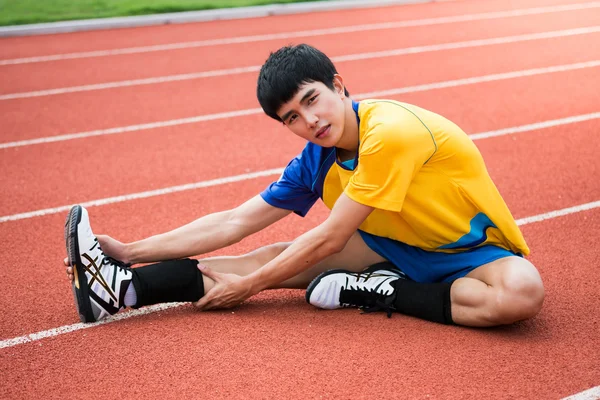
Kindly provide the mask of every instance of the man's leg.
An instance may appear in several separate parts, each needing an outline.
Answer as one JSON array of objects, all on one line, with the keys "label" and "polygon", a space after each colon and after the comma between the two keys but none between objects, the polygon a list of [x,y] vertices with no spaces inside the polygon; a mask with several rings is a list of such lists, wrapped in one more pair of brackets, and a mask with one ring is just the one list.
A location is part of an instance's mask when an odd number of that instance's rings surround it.
[{"label": "man's leg", "polygon": [[452,318],[456,324],[481,327],[509,324],[535,316],[541,309],[545,294],[543,284],[537,269],[530,262],[523,258],[515,256],[502,258],[479,267],[472,271],[463,278],[459,278],[452,284],[450,293],[451,299]]},{"label": "man's leg", "polygon": [[[361,279],[348,271],[333,271],[322,274],[307,290],[307,301],[320,308],[331,309],[349,306],[362,307],[368,311],[387,311],[389,317],[393,311],[435,322],[480,327],[508,324],[535,316],[540,311],[544,298],[544,288],[538,272],[532,264],[523,258],[515,256],[508,256],[483,265],[473,270],[465,276],[452,282],[422,283],[387,274],[383,271],[373,274],[366,274]],[[332,286],[339,292],[332,297],[329,292]]]},{"label": "man's leg", "polygon": [[[280,288],[305,289],[314,278],[325,271],[337,268],[341,268],[353,272],[360,272],[371,265],[387,261],[368,247],[357,231],[350,239],[342,251],[327,258],[308,270],[283,282],[272,289]],[[217,272],[226,273],[231,273],[243,276],[247,275],[255,271],[282,253],[291,243],[278,243],[271,245],[265,246],[241,256],[225,256],[202,259],[198,261]],[[206,293],[213,287],[214,283],[210,278],[203,276],[205,292]]]},{"label": "man's leg", "polygon": [[[84,229],[78,230],[74,229],[66,235],[74,238],[69,241],[67,247],[71,247],[72,258],[65,260],[68,278],[75,284],[73,288],[81,319],[85,322],[96,321],[116,312],[126,305],[137,307],[164,302],[183,301],[197,301],[214,286],[214,281],[198,272],[197,261],[188,259],[173,260],[132,269],[128,271],[115,261],[105,257],[90,229],[87,214],[82,211]],[[361,271],[371,265],[386,261],[366,245],[358,233],[355,233],[342,251],[324,260],[310,269],[276,286],[276,288],[306,288],[312,279],[325,270],[336,268],[344,268],[350,271]],[[284,251],[291,243],[279,243],[260,248],[245,255],[234,257],[215,257],[199,261],[218,272],[246,275],[255,271]],[[81,266],[81,259],[94,260],[94,268],[93,275],[80,274],[79,280],[73,265],[76,257]],[[116,287],[110,288],[110,282],[116,276],[123,277],[123,284],[119,279],[120,290]],[[84,237],[78,239],[78,246],[69,246],[76,240],[78,231],[85,232]],[[112,298],[100,299],[99,296],[105,296],[109,291]],[[79,219],[74,219],[73,227],[79,226]],[[97,285],[102,280],[104,290]]]}]

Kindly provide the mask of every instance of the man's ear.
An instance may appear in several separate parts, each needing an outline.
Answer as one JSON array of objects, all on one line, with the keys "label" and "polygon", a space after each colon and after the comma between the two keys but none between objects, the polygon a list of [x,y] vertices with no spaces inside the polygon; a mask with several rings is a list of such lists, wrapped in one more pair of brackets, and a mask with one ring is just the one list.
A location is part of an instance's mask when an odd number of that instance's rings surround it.
[{"label": "man's ear", "polygon": [[344,85],[342,76],[338,74],[335,74],[333,79],[333,83],[335,91],[340,95],[342,99],[346,97],[345,94],[345,87]]}]

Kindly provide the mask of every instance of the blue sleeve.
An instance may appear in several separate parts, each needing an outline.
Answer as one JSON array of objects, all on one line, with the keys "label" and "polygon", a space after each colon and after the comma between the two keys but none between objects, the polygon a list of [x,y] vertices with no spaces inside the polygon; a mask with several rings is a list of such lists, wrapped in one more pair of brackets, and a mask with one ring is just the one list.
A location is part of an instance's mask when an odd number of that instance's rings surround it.
[{"label": "blue sleeve", "polygon": [[297,214],[304,217],[320,196],[313,186],[317,176],[321,172],[319,168],[319,156],[315,157],[314,150],[308,145],[303,152],[289,163],[279,179],[271,184],[261,193],[261,197],[269,204],[275,207],[294,211]]}]

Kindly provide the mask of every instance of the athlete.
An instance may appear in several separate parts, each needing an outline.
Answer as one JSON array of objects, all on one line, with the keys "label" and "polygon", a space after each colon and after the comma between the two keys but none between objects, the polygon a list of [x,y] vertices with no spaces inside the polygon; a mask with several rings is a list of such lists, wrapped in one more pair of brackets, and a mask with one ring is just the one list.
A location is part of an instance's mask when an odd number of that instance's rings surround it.
[{"label": "athlete", "polygon": [[[524,258],[530,252],[511,214],[487,172],[482,156],[468,136],[454,123],[430,111],[397,101],[373,99],[356,102],[351,99],[342,78],[326,55],[309,45],[286,46],[271,54],[260,70],[256,94],[265,113],[308,142],[302,152],[288,164],[280,178],[259,194],[234,209],[207,215],[175,230],[126,244],[107,236],[93,235],[86,209],[75,205],[69,214],[65,228],[68,256],[65,260],[81,321],[97,321],[126,307],[136,308],[160,302],[191,301],[201,310],[233,307],[262,290],[273,288],[305,288],[307,302],[320,308],[358,307],[366,311],[397,312],[440,323],[481,327],[508,324],[535,316],[543,306],[544,288],[538,270]],[[327,219],[292,242],[269,245],[239,257],[219,257],[196,260],[188,258],[231,245],[294,212],[303,217],[319,198],[332,210]],[[132,269],[129,264],[159,262]]]}]

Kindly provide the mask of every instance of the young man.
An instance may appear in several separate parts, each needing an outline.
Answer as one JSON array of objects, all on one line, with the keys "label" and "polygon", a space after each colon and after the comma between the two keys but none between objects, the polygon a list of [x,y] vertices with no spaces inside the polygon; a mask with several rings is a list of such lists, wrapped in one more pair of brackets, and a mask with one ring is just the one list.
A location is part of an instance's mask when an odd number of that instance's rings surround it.
[{"label": "young man", "polygon": [[[136,307],[169,301],[190,301],[203,310],[235,306],[262,290],[273,288],[307,288],[306,301],[320,308],[360,307],[368,311],[398,312],[441,323],[480,326],[507,324],[537,315],[543,303],[544,289],[537,269],[522,257],[530,252],[514,220],[488,174],[479,151],[463,131],[447,119],[418,107],[390,100],[352,101],[334,65],[323,53],[307,45],[284,47],[271,55],[261,69],[256,93],[264,112],[309,142],[301,154],[291,161],[280,178],[261,193],[235,209],[208,215],[173,231],[125,245],[107,236],[93,236],[85,209],[76,206],[70,211],[65,230],[68,254],[67,268],[82,321],[97,321],[127,306]],[[320,197],[332,212],[323,223],[289,243],[272,244],[240,257],[219,257],[197,261],[185,258],[228,246],[294,212],[303,216]],[[172,260],[131,270],[125,263],[154,262]]]}]

